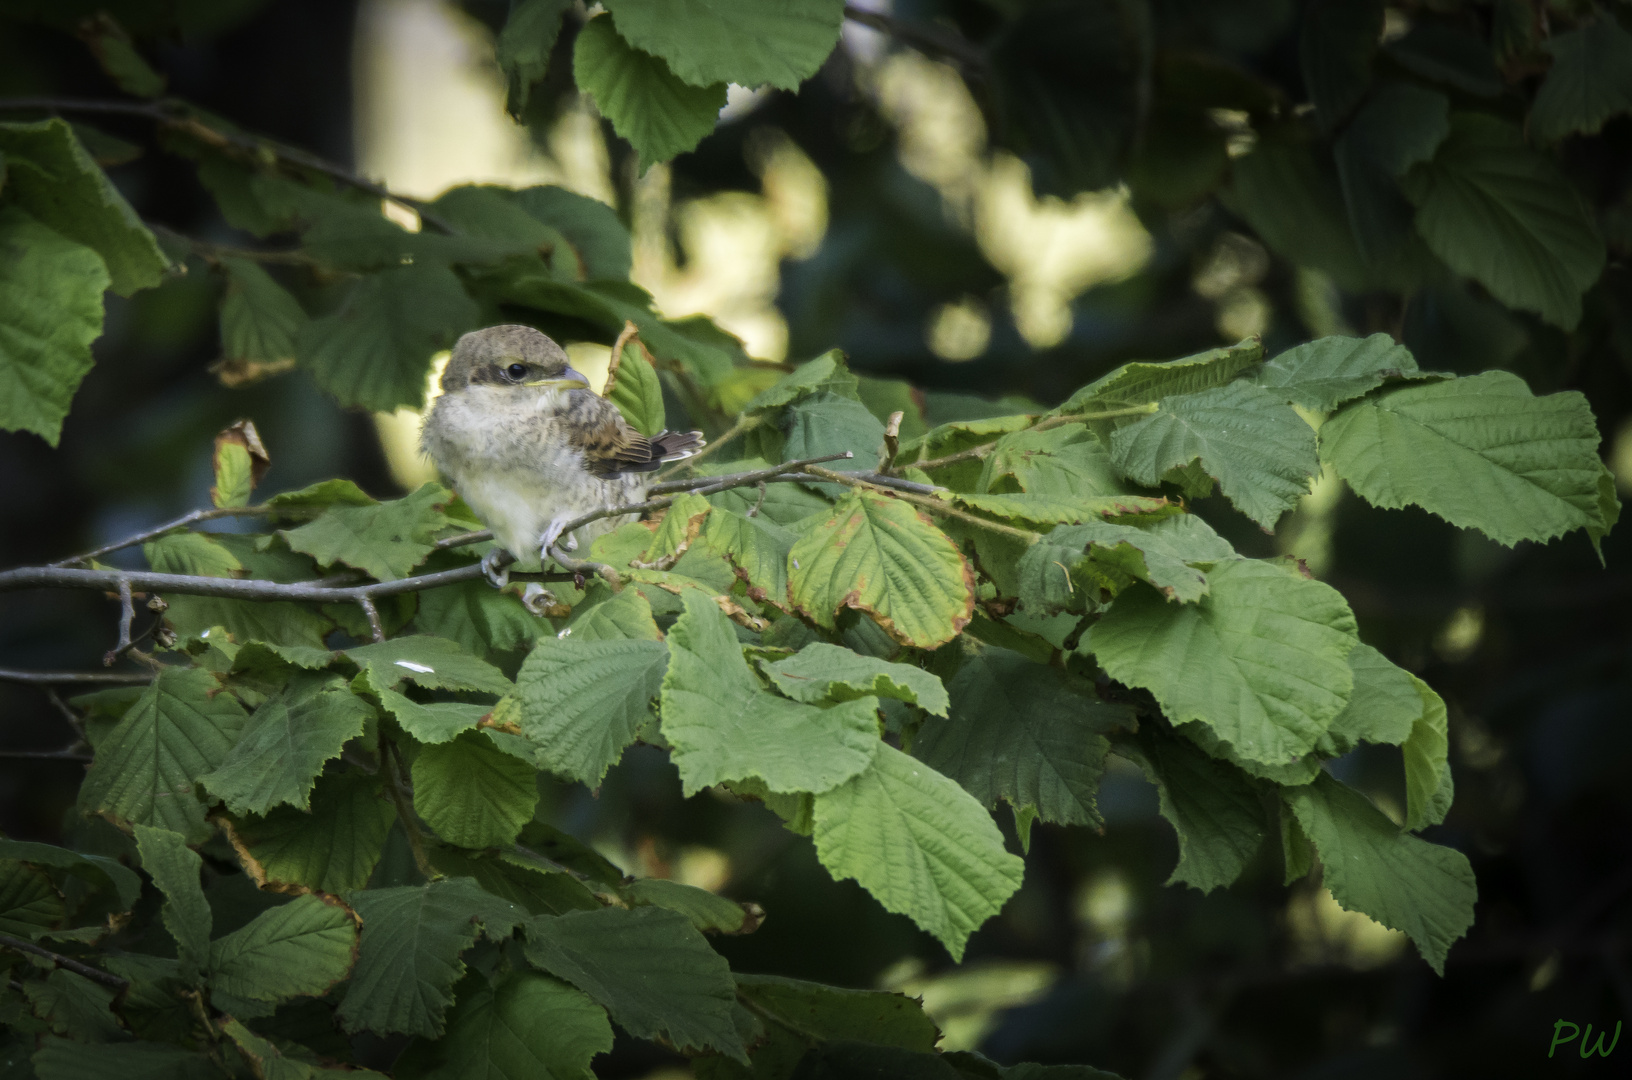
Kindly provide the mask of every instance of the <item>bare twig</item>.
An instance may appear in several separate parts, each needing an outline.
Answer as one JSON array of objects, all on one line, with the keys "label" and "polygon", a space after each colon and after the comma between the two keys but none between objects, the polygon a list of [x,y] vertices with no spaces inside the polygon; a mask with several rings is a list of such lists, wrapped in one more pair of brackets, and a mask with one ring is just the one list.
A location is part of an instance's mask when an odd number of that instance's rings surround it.
[{"label": "bare twig", "polygon": [[149,228],[156,233],[187,246],[196,254],[213,263],[225,258],[238,258],[262,263],[307,266],[320,265],[319,260],[300,250],[256,250],[219,244],[181,233],[160,224],[149,223]]},{"label": "bare twig", "polygon": [[0,98],[0,111],[35,111],[57,113],[124,115],[143,118],[184,132],[205,143],[222,148],[230,148],[258,160],[269,154],[281,162],[320,173],[353,188],[414,209],[424,223],[450,235],[457,232],[449,223],[424,208],[423,201],[392,192],[382,185],[362,177],[339,165],[304,150],[247,134],[219,130],[200,119],[190,105],[175,99],[146,102],[45,97]]},{"label": "bare twig", "polygon": [[890,413],[883,435],[877,469],[878,474],[888,475],[892,468],[899,446],[899,429],[905,414],[902,410]]},{"label": "bare twig", "polygon": [[763,506],[767,496],[768,488],[765,481],[760,481],[758,485],[758,496],[754,504],[746,514],[747,517],[752,518],[757,517]]},{"label": "bare twig", "polygon": [[365,596],[358,599],[357,603],[363,612],[369,624],[373,640],[376,643],[386,641],[386,636],[377,607],[369,597]]},{"label": "bare twig", "polygon": [[110,667],[132,647],[131,630],[135,614],[131,585],[127,579],[121,579],[118,584],[118,591],[121,607],[118,642],[115,648],[104,655],[103,661],[104,667]]},{"label": "bare twig", "polygon": [[[932,497],[903,491],[893,491],[893,496],[937,515],[961,521],[974,526],[1013,537],[1031,543],[1039,539],[1041,534],[992,521],[964,511]],[[837,472],[817,466],[811,466],[808,471],[823,481],[834,482],[853,487],[872,489],[878,485],[859,478],[857,474]]]},{"label": "bare twig", "polygon": [[493,533],[489,530],[478,530],[445,537],[434,544],[434,550],[440,550],[477,543],[493,539]]},{"label": "bare twig", "polygon": [[[122,583],[135,591],[209,596],[252,601],[295,601],[360,604],[365,600],[378,602],[381,598],[482,579],[481,564],[474,563],[452,569],[398,580],[351,585],[336,584],[351,579],[349,572],[316,581],[283,583],[259,579],[244,579],[133,571],[94,570],[59,566],[26,567],[0,572],[0,592],[28,588],[73,588],[109,591],[120,589]],[[705,495],[762,482],[822,482],[805,470],[821,462],[851,458],[848,452],[786,463],[765,469],[714,477],[703,477],[654,485],[653,490],[662,493],[641,503],[594,510],[566,523],[562,532],[567,535],[583,525],[603,518],[643,513],[669,506],[678,494],[692,492]],[[518,575],[523,580],[568,580],[560,575]],[[88,681],[81,677],[29,678],[22,681]],[[910,482],[880,477],[880,482],[905,488]],[[266,512],[266,508],[241,508]],[[0,670],[0,679],[9,674]]]},{"label": "bare twig", "polygon": [[563,567],[577,575],[595,574],[607,582],[614,590],[621,589],[622,581],[615,568],[607,564],[587,559],[578,559],[568,554],[558,544],[550,546],[548,553],[553,560]]},{"label": "bare twig", "polygon": [[152,681],[152,674],[139,672],[123,673],[30,671],[13,669],[0,669],[0,681],[41,685],[92,684],[107,686],[138,685]]},{"label": "bare twig", "polygon": [[0,934],[0,947],[49,959],[57,966],[119,991],[127,989],[130,985],[128,980],[96,968],[70,957],[54,952],[7,934]]},{"label": "bare twig", "polygon": [[26,750],[0,750],[0,759],[68,760],[72,761],[89,762],[93,760],[92,754],[82,752],[72,748],[68,748],[60,750],[48,751]]},{"label": "bare twig", "polygon": [[70,707],[53,686],[47,685],[44,689],[48,700],[64,719],[80,740],[85,738],[82,718]]},{"label": "bare twig", "polygon": [[141,544],[179,528],[201,521],[232,516],[252,516],[270,512],[264,506],[249,507],[215,508],[195,510],[167,523],[144,531],[119,541],[102,546],[92,551],[48,564],[52,567],[66,567],[90,561],[113,552]]},{"label": "bare twig", "polygon": [[382,734],[380,741],[381,763],[387,774],[386,784],[418,869],[429,880],[436,880],[445,876],[432,865],[425,851],[422,833],[411,802],[411,794],[407,785],[408,771],[396,743]]}]

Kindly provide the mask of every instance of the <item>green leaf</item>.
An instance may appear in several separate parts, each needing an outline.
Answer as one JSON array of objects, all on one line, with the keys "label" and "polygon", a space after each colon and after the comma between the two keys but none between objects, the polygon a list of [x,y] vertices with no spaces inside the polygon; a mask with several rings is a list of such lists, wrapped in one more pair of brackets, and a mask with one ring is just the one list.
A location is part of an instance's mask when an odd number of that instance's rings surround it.
[{"label": "green leaf", "polygon": [[281,513],[277,516],[305,519],[315,516],[319,512],[335,506],[372,506],[378,502],[361,490],[353,481],[345,479],[331,479],[318,482],[296,491],[280,493],[268,499],[266,505]]},{"label": "green leaf", "polygon": [[1447,21],[1420,20],[1403,36],[1383,46],[1392,59],[1407,70],[1435,82],[1481,97],[1496,98],[1508,89],[1501,73],[1497,70],[1491,48],[1482,33]]},{"label": "green leaf", "polygon": [[11,859],[39,866],[61,869],[85,882],[91,889],[112,893],[120,906],[117,911],[125,911],[136,903],[142,888],[141,878],[134,871],[109,856],[85,854],[43,843],[0,838],[0,859]]},{"label": "green leaf", "polygon": [[639,1039],[661,1037],[680,1050],[714,1050],[746,1062],[742,1040],[731,1017],[736,992],[728,966],[683,914],[655,907],[610,908],[528,920],[525,951],[528,961],[579,988],[605,1007],[618,1024]]},{"label": "green leaf", "polygon": [[50,1030],[94,1042],[109,1042],[122,1038],[122,1029],[111,1011],[114,991],[75,972],[59,969],[53,971],[42,981],[31,980],[23,985],[22,991],[37,1016],[47,1022]]},{"label": "green leaf", "polygon": [[1268,826],[1259,791],[1260,785],[1227,763],[1216,761],[1182,740],[1142,731],[1138,741],[1119,744],[1118,752],[1132,758],[1157,788],[1160,813],[1176,830],[1181,856],[1166,884],[1190,885],[1205,893],[1234,882],[1262,846]]},{"label": "green leaf", "polygon": [[910,664],[888,662],[823,642],[816,642],[806,646],[793,656],[773,662],[760,661],[761,669],[777,689],[793,700],[809,703],[854,700],[866,697],[891,698],[917,705],[934,715],[947,716],[949,707],[948,692],[936,675]]},{"label": "green leaf", "polygon": [[1101,827],[1096,797],[1109,745],[1103,732],[1132,722],[1130,709],[1101,702],[1089,687],[1075,687],[1057,671],[1004,648],[966,648],[964,659],[950,685],[951,707],[947,720],[927,720],[912,741],[912,756],[960,783],[981,805],[990,806],[1002,798],[1015,807],[1033,806],[1045,821]]},{"label": "green leaf", "polygon": [[[531,614],[515,595],[493,589],[484,581],[472,581],[419,591],[414,627],[419,632],[453,640],[475,656],[485,656],[491,652],[510,652],[533,642],[549,629],[548,624]],[[433,562],[424,572],[436,568]]]},{"label": "green leaf", "polygon": [[337,311],[307,323],[298,336],[298,360],[324,389],[344,405],[380,410],[422,406],[431,357],[439,350],[449,348],[461,334],[477,325],[481,314],[456,275],[444,265],[425,263],[388,269],[366,275],[352,286]]},{"label": "green leaf", "polygon": [[239,559],[226,547],[205,534],[192,532],[173,532],[160,537],[143,545],[143,554],[150,566],[155,572],[214,577],[236,577],[245,569]]},{"label": "green leaf", "polygon": [[254,1001],[281,1002],[297,996],[321,996],[350,973],[357,953],[357,922],[351,911],[334,899],[305,894],[288,903],[265,910],[245,926],[210,943],[209,955],[210,981],[213,991]]},{"label": "green leaf", "polygon": [[372,707],[349,690],[344,680],[337,677],[308,676],[296,679],[283,693],[261,705],[251,716],[233,748],[214,770],[198,777],[208,791],[225,802],[231,814],[265,814],[282,803],[307,810],[313,784],[327,761],[337,758],[348,741],[363,734],[366,723],[374,715]]},{"label": "green leaf", "polygon": [[1165,603],[1153,589],[1135,588],[1122,593],[1087,634],[1087,646],[1112,679],[1151,690],[1172,723],[1203,722],[1244,758],[1271,764],[1287,763],[1309,752],[1347,702],[1354,680],[1345,658],[1357,643],[1354,617],[1342,595],[1329,586],[1261,561],[1243,560],[1217,564],[1209,574],[1211,594],[1195,605]]},{"label": "green leaf", "polygon": [[563,16],[571,6],[571,0],[523,0],[513,6],[497,40],[496,57],[507,84],[506,110],[519,121],[525,111],[532,87],[543,79],[560,32]]},{"label": "green leaf", "polygon": [[999,830],[984,806],[954,781],[887,744],[880,744],[869,769],[834,790],[815,796],[814,837],[819,859],[836,879],[855,879],[889,911],[906,915],[945,945],[955,961],[961,959],[968,936],[996,912],[1021,884],[1023,861],[1005,850]]},{"label": "green leaf", "polygon": [[439,844],[430,850],[433,866],[451,877],[471,877],[486,893],[519,906],[532,914],[563,914],[576,910],[598,910],[603,905],[589,885],[575,877],[564,865],[534,851],[531,847],[491,853],[478,853]]},{"label": "green leaf", "polygon": [[877,698],[865,697],[824,709],[787,700],[764,691],[745,660],[732,623],[709,597],[690,589],[682,596],[685,610],[669,632],[669,668],[662,681],[662,734],[669,742],[687,797],[712,784],[758,776],[775,792],[824,792],[865,770],[878,746]]},{"label": "green leaf", "polygon": [[178,833],[137,824],[134,831],[142,866],[165,897],[161,915],[165,928],[175,940],[180,960],[195,970],[209,955],[213,916],[200,883],[201,857],[187,846],[185,838]]},{"label": "green leaf", "polygon": [[1333,744],[1334,755],[1347,753],[1362,741],[1387,745],[1398,745],[1404,742],[1423,713],[1424,703],[1413,676],[1395,665],[1371,646],[1362,643],[1355,646],[1347,658],[1354,680],[1352,695],[1343,710],[1332,721],[1327,733]]},{"label": "green leaf", "polygon": [[393,690],[371,686],[382,707],[392,715],[404,731],[420,742],[430,744],[446,743],[473,726],[494,709],[487,705],[452,702],[419,703]]},{"label": "green leaf", "polygon": [[461,649],[455,642],[428,635],[409,635],[374,644],[354,647],[345,651],[344,655],[366,671],[373,685],[380,688],[394,688],[405,680],[427,689],[470,690],[503,696],[516,689],[499,669]]},{"label": "green leaf", "polygon": [[254,642],[270,646],[305,649],[312,653],[328,651],[323,646],[324,637],[334,629],[334,623],[309,607],[293,601],[262,602],[230,600],[216,597],[170,594],[165,597],[169,606],[164,615],[165,622],[182,638],[200,637],[215,627],[223,627],[238,644]]},{"label": "green leaf", "polygon": [[1236,558],[1234,549],[1201,519],[1188,513],[1156,520],[1146,528],[1100,521],[1055,528],[1026,550],[1016,566],[1019,579],[1018,596],[1026,610],[1039,614],[1062,610],[1084,611],[1086,601],[1097,600],[1100,589],[1116,594],[1136,580],[1147,581],[1169,599],[1191,604],[1208,592],[1207,574],[1195,566]]},{"label": "green leaf", "polygon": [[[765,512],[751,517],[722,510],[707,517],[702,536],[707,545],[724,556],[745,585],[748,596],[758,602],[770,604],[784,611],[788,608],[788,556],[797,538],[792,531],[778,524]],[[777,484],[776,488],[789,488],[795,485]]]},{"label": "green leaf", "polygon": [[1442,822],[1453,802],[1454,788],[1448,760],[1448,720],[1446,707],[1440,696],[1419,678],[1409,677],[1422,702],[1422,711],[1413,723],[1410,734],[1401,745],[1404,764],[1407,801],[1405,828],[1415,831]]},{"label": "green leaf", "polygon": [[92,365],[90,345],[102,333],[102,295],[110,280],[98,254],[52,230],[12,206],[0,206],[0,429],[35,432],[54,448],[75,391]]},{"label": "green leaf", "polygon": [[[537,748],[536,764],[554,773],[596,788],[651,716],[650,704],[660,691],[669,660],[668,648],[659,640],[596,640],[573,635],[560,639],[542,638],[516,676],[521,705],[521,731]],[[622,595],[635,593],[627,588]]]},{"label": "green leaf", "polygon": [[1255,380],[1258,385],[1283,399],[1312,410],[1329,411],[1380,386],[1389,379],[1428,377],[1418,371],[1413,355],[1388,334],[1377,333],[1363,339],[1331,335],[1291,348],[1266,362]]},{"label": "green leaf", "polygon": [[1002,436],[986,458],[978,484],[979,492],[993,494],[1019,492],[1084,503],[1127,494],[1125,483],[1117,476],[1104,443],[1083,428],[1072,426],[1041,430],[1026,430]]},{"label": "green leaf", "polygon": [[1376,90],[1334,144],[1334,157],[1353,237],[1362,260],[1376,265],[1400,254],[1414,239],[1413,208],[1399,188],[1399,179],[1413,166],[1430,160],[1449,132],[1449,100],[1445,95],[1411,83],[1388,81]]},{"label": "green leaf", "polygon": [[621,353],[615,377],[605,394],[618,408],[623,417],[640,433],[649,436],[655,435],[665,428],[665,409],[662,397],[662,389],[656,370],[644,355],[644,350],[632,342]]},{"label": "green leaf", "polygon": [[703,889],[660,878],[641,878],[622,888],[622,896],[633,905],[649,905],[664,908],[685,915],[699,931],[732,935],[750,932],[756,929],[764,915],[754,904],[744,905]]},{"label": "green leaf", "polygon": [[864,611],[900,644],[929,649],[945,643],[960,632],[973,615],[974,587],[972,571],[954,543],[909,504],[870,491],[850,490],[796,542],[790,553],[789,596],[798,610],[820,626],[834,628],[837,613],[845,607]]},{"label": "green leaf", "polygon": [[198,779],[224,761],[248,720],[242,707],[231,694],[224,693],[209,672],[195,667],[164,669],[114,728],[102,740],[80,791],[81,805],[124,822],[154,825],[180,833],[191,842],[202,842],[210,833],[204,806],[193,790]]},{"label": "green leaf", "polygon": [[1076,392],[1055,412],[1070,414],[1116,409],[1154,402],[1174,395],[1195,393],[1225,385],[1264,358],[1263,346],[1257,338],[1248,338],[1233,346],[1219,347],[1187,357],[1164,362],[1139,362],[1126,364]]},{"label": "green leaf", "polygon": [[449,1018],[447,1035],[427,1050],[434,1067],[425,1071],[405,1070],[399,1062],[396,1074],[421,1080],[463,1080],[472,1076],[490,1080],[595,1080],[589,1064],[596,1055],[610,1052],[614,1036],[604,1010],[579,991],[552,977],[527,971],[512,971],[490,985],[482,981],[463,994]]},{"label": "green leaf", "polygon": [[0,151],[6,158],[5,192],[8,199],[39,222],[72,241],[93,249],[105,263],[113,291],[124,297],[159,284],[170,265],[152,233],[76,139],[69,124],[56,118],[40,122],[0,124]]},{"label": "green leaf", "polygon": [[614,0],[606,5],[616,21],[618,30],[632,45],[662,58],[679,78],[699,88],[725,82],[753,88],[767,83],[780,89],[793,90],[816,73],[836,46],[843,17],[843,0],[690,0],[679,10],[658,0]]},{"label": "green leaf", "polygon": [[1154,487],[1169,470],[1198,461],[1202,469],[1216,480],[1233,505],[1267,530],[1309,490],[1312,476],[1319,470],[1315,433],[1292,408],[1267,391],[1243,381],[1215,389],[1163,399],[1159,412],[1117,430],[1112,437],[1112,462],[1133,481]]},{"label": "green leaf", "polygon": [[650,602],[636,589],[624,589],[614,593],[603,583],[597,582],[590,585],[584,601],[575,608],[564,634],[558,635],[558,640],[575,639],[579,641],[633,640],[660,641],[663,636],[656,626]]},{"label": "green leaf", "polygon": [[1390,510],[1414,503],[1460,527],[1477,529],[1507,547],[1525,539],[1545,541],[1577,528],[1605,527],[1599,489],[1598,433],[1587,399],[1575,390],[1535,398],[1519,376],[1495,370],[1480,375],[1397,389],[1352,403],[1329,418],[1321,430],[1321,456],[1363,499]]},{"label": "green leaf", "polygon": [[1364,94],[1371,80],[1372,63],[1384,28],[1384,13],[1382,0],[1337,0],[1312,5],[1304,17],[1299,39],[1299,59],[1304,81],[1323,127],[1329,130],[1335,127]]},{"label": "green leaf", "polygon": [[1453,942],[1464,935],[1473,921],[1477,887],[1471,866],[1462,852],[1432,844],[1400,830],[1362,795],[1324,773],[1308,786],[1283,790],[1283,798],[1320,855],[1325,885],[1345,910],[1361,912],[1385,926],[1406,933],[1436,973],[1443,974],[1445,956]]},{"label": "green leaf", "polygon": [[280,889],[300,887],[338,894],[363,887],[380,859],[385,840],[396,817],[391,802],[383,796],[377,776],[351,772],[319,779],[311,795],[311,812],[280,806],[264,817],[246,817],[226,822],[226,831],[246,871],[258,887]]},{"label": "green leaf", "polygon": [[578,87],[593,98],[599,111],[611,121],[615,130],[634,147],[644,168],[695,148],[702,138],[712,132],[726,100],[726,85],[691,86],[676,76],[662,59],[631,46],[614,28],[611,17],[589,20],[580,31],[574,47],[574,72]]},{"label": "green leaf", "polygon": [[970,494],[955,491],[948,493],[951,501],[960,506],[983,512],[991,517],[1037,525],[1072,524],[1112,517],[1140,514],[1163,515],[1181,513],[1181,506],[1161,497],[1122,495],[1086,498],[1045,495],[1030,493]]},{"label": "green leaf", "polygon": [[67,911],[62,894],[58,892],[48,875],[13,859],[0,859],[0,932],[32,939],[41,932],[59,927],[66,917]]},{"label": "green leaf", "polygon": [[41,1080],[216,1080],[222,1073],[206,1054],[151,1042],[83,1043],[48,1035],[43,1040],[41,1049],[32,1056],[33,1068]]},{"label": "green leaf", "polygon": [[1553,56],[1553,64],[1534,99],[1527,126],[1531,135],[1543,141],[1553,141],[1574,133],[1597,134],[1608,119],[1632,109],[1632,37],[1612,15],[1604,15],[1567,32],[1548,37],[1543,45]]},{"label": "green leaf", "polygon": [[[784,461],[802,460],[846,452],[853,453],[852,459],[829,461],[824,467],[842,471],[874,468],[883,439],[884,426],[860,401],[824,391],[804,397],[785,408],[782,419],[784,438],[782,457]],[[836,485],[818,485],[818,489],[838,494]]]},{"label": "green leaf", "polygon": [[293,365],[297,352],[297,338],[309,319],[295,298],[259,265],[247,259],[228,257],[220,260],[227,273],[227,284],[221,301],[220,328],[224,360],[250,365]]},{"label": "green leaf", "polygon": [[[815,1041],[862,1041],[873,1046],[896,1047],[927,1053],[932,1051],[941,1034],[916,1000],[903,994],[845,989],[769,975],[737,975],[739,999],[752,1004],[752,1015],[762,1023],[763,1033],[752,1047],[753,1076],[760,1077],[784,1077],[793,1076]],[[704,1059],[698,1061],[697,1073],[706,1080],[726,1080],[744,1075],[741,1071]],[[909,1075],[885,1070],[882,1075],[895,1077]]]},{"label": "green leaf", "polygon": [[406,497],[369,506],[331,508],[306,525],[280,532],[292,549],[312,556],[327,567],[340,563],[360,569],[379,580],[393,580],[405,577],[434,550],[435,533],[451,524],[442,509],[452,499],[451,493],[437,483],[426,483]]},{"label": "green leaf", "polygon": [[421,748],[412,768],[415,809],[440,837],[459,846],[473,848],[499,847],[513,843],[522,825],[532,817],[538,800],[535,769],[498,749],[483,732],[465,732],[450,742]]},{"label": "green leaf", "polygon": [[1605,265],[1605,246],[1582,199],[1552,161],[1527,147],[1518,129],[1490,115],[1458,112],[1451,117],[1451,131],[1431,163],[1415,168],[1405,179],[1405,192],[1417,206],[1416,226],[1429,248],[1453,269],[1476,280],[1506,305],[1537,313],[1560,328],[1573,329],[1581,317],[1581,295],[1597,281]]},{"label": "green leaf", "polygon": [[624,281],[629,277],[631,264],[631,239],[628,229],[612,207],[603,202],[556,186],[541,185],[514,191],[511,198],[532,216],[562,233],[573,247],[583,270],[583,278],[589,281],[605,280]]},{"label": "green leaf", "polygon": [[526,915],[522,908],[486,893],[475,881],[460,876],[416,886],[369,890],[347,896],[364,923],[356,966],[338,1013],[346,1031],[403,1032],[433,1038],[442,1034],[444,1013],[451,1002],[452,988],[466,969],[460,955],[485,931],[492,940],[507,937]]}]

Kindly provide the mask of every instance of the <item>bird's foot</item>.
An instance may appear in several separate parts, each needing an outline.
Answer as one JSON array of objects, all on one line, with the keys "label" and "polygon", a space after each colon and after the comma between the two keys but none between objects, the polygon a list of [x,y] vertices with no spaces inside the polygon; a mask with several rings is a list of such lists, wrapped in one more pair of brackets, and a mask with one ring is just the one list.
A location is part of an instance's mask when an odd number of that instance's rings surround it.
[{"label": "bird's foot", "polygon": [[494,548],[485,554],[481,561],[481,569],[484,576],[494,589],[502,589],[509,583],[509,572],[508,567],[499,565],[498,560],[504,553],[502,549]]},{"label": "bird's foot", "polygon": [[548,615],[551,610],[557,606],[558,602],[554,594],[537,582],[530,582],[526,585],[521,599],[523,603],[533,615],[541,617]]}]

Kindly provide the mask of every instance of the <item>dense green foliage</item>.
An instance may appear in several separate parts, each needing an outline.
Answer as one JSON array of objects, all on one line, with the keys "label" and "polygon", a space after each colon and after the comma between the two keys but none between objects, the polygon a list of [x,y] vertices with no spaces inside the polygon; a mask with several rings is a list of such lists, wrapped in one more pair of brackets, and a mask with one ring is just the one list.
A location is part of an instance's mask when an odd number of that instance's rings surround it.
[{"label": "dense green foliage", "polygon": [[[828,870],[939,939],[953,959],[1021,887],[1024,867],[992,812],[1006,802],[1023,850],[1034,821],[1093,828],[1108,754],[1134,762],[1154,784],[1181,851],[1169,882],[1208,891],[1232,884],[1266,845],[1281,852],[1288,884],[1320,870],[1338,904],[1405,933],[1436,973],[1474,920],[1475,881],[1466,855],[1417,836],[1452,806],[1445,702],[1364,642],[1346,598],[1290,559],[1244,557],[1191,506],[1213,494],[1270,532],[1326,468],[1378,508],[1415,506],[1504,545],[1610,532],[1620,507],[1583,394],[1534,394],[1516,374],[1428,372],[1390,335],[1324,336],[1269,356],[1257,339],[1179,359],[1122,365],[1049,408],[930,424],[904,382],[855,376],[837,350],[790,368],[756,362],[707,319],[667,320],[629,279],[629,233],[604,206],[555,188],[459,187],[417,207],[420,232],[381,216],[379,197],[178,103],[160,119],[165,148],[192,161],[227,221],[253,236],[293,238],[274,273],[248,255],[216,252],[225,356],[249,377],[297,364],[342,405],[378,410],[421,405],[430,358],[466,329],[520,318],[568,340],[638,333],[608,394],[640,430],[663,426],[665,396],[721,436],[699,475],[725,475],[849,451],[816,479],[678,496],[658,515],[602,536],[587,552],[612,578],[556,581],[547,615],[470,578],[353,604],[163,591],[166,630],[151,684],[80,698],[93,753],[77,809],[118,826],[118,856],[0,840],[0,932],[93,966],[89,975],[29,951],[3,953],[13,984],[0,996],[13,1060],[41,1077],[316,1076],[341,1069],[332,1029],[409,1039],[394,1076],[585,1076],[619,1030],[692,1056],[699,1076],[1095,1077],[1087,1067],[998,1067],[974,1054],[937,1054],[935,1029],[911,998],[732,972],[709,936],[754,932],[761,911],[672,881],[628,878],[539,812],[539,772],[595,786],[637,741],[667,751],[684,790],[768,805]],[[1046,182],[1068,192],[1127,179],[1138,198],[1181,206],[1215,191],[1272,249],[1358,289],[1404,292],[1462,274],[1504,304],[1570,330],[1605,263],[1604,241],[1579,196],[1507,113],[1496,59],[1553,56],[1528,118],[1536,140],[1592,130],[1626,107],[1632,40],[1604,13],[1544,42],[1520,32],[1476,49],[1430,20],[1384,46],[1381,4],[1314,4],[1300,45],[1314,113],[1298,115],[1272,86],[1167,55],[1156,77],[1128,58],[1138,21],[1115,5],[1033,5],[991,42],[996,106]],[[0,424],[56,441],[102,324],[103,294],[153,288],[190,250],[144,225],[64,119],[0,122]],[[574,36],[575,80],[645,163],[692,149],[713,127],[729,83],[795,88],[819,69],[837,41],[844,8],[831,0],[697,1],[682,20],[648,0],[609,0]],[[176,528],[143,545],[153,571],[222,580],[388,582],[473,565],[491,542],[447,541],[482,527],[451,491],[434,484],[383,502],[338,479],[252,503],[259,449],[227,431],[215,448],[215,501],[254,526],[232,534]],[[521,0],[497,42],[515,111],[543,76],[569,4]],[[1401,747],[1407,804],[1399,821],[1322,767],[1363,743]],[[217,933],[198,851],[254,881],[254,913]],[[1093,71],[1079,87],[1027,79],[1041,24]],[[1245,115],[1257,142],[1232,159],[1219,108]],[[133,94],[158,90],[129,47],[111,52]],[[290,291],[295,273],[318,283],[316,305]]]}]

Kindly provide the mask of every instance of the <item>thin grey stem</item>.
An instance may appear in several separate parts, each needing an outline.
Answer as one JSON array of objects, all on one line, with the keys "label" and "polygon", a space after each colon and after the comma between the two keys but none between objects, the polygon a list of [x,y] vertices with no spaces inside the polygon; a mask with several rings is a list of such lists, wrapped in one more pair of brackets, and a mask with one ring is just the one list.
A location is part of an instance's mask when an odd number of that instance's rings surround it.
[{"label": "thin grey stem", "polygon": [[46,949],[10,935],[0,933],[0,946],[15,951],[38,956],[51,960],[55,965],[119,991],[127,989],[130,985],[128,980],[96,968],[75,959]]},{"label": "thin grey stem", "polygon": [[27,684],[47,685],[89,684],[107,686],[142,685],[152,681],[153,674],[136,672],[126,673],[42,671],[31,671],[0,668],[0,680]]},{"label": "thin grey stem", "polygon": [[110,667],[132,647],[131,632],[135,612],[131,586],[128,579],[121,578],[118,584],[118,591],[121,607],[118,642],[115,648],[104,655],[103,661],[104,667]]},{"label": "thin grey stem", "polygon": [[376,604],[368,596],[362,596],[357,602],[368,621],[373,639],[376,643],[386,641],[386,636]]}]

